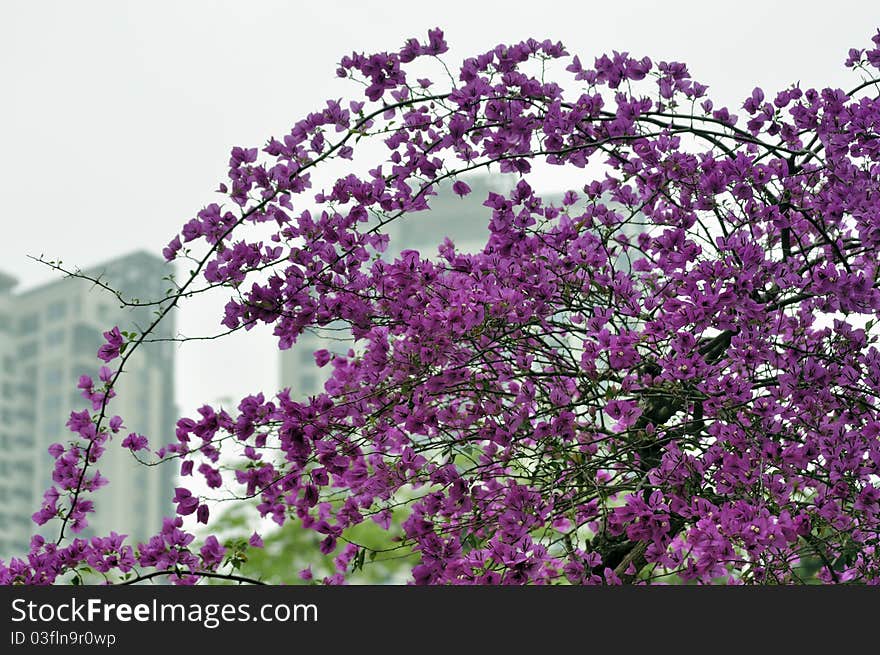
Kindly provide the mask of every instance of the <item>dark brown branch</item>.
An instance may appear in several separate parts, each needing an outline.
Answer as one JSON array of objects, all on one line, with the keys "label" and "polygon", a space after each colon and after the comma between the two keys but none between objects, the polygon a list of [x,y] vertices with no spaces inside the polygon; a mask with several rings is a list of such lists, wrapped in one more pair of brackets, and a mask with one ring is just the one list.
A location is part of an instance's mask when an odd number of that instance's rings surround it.
[{"label": "dark brown branch", "polygon": [[156,577],[176,575],[178,576],[191,575],[198,576],[203,578],[220,579],[255,585],[264,585],[268,584],[262,581],[234,574],[224,574],[209,572],[179,571],[175,570],[163,570],[161,571],[154,571],[147,574],[141,575],[136,578],[119,583],[119,585],[130,585],[145,581]]}]

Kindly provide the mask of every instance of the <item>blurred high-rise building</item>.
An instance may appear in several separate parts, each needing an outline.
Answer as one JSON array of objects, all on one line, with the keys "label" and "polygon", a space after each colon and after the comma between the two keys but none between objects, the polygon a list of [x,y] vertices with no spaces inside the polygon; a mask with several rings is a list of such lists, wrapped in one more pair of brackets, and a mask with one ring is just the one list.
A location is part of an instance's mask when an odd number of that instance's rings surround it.
[{"label": "blurred high-rise building", "polygon": [[[43,493],[52,483],[53,460],[47,449],[53,443],[65,444],[74,436],[65,425],[71,412],[90,406],[76,386],[80,375],[89,374],[97,383],[101,361],[95,356],[104,332],[114,326],[139,333],[153,320],[156,306],[123,307],[113,295],[82,279],[68,278],[16,293],[14,278],[0,273],[0,355],[2,362],[0,409],[0,559],[27,553],[30,536],[39,530],[30,517],[41,505]],[[174,402],[174,342],[143,343],[118,380],[117,395],[108,405],[108,416],[121,415],[124,427],[111,441],[95,468],[111,483],[88,497],[95,502],[96,513],[89,516],[89,527],[79,536],[102,535],[114,530],[135,540],[144,538],[161,528],[162,517],[170,514],[176,470],[172,464],[149,468],[136,462],[129,451],[119,444],[130,431],[145,434],[156,447],[172,440],[176,413]],[[164,297],[170,267],[161,259],[143,252],[138,252],[83,271],[120,292],[125,299],[155,300]],[[151,336],[158,339],[174,337],[174,317],[169,313]],[[58,530],[58,523],[52,521],[39,531],[48,535]]]},{"label": "blurred high-rise building", "polygon": [[[390,238],[390,246],[383,255],[384,260],[392,260],[406,249],[416,250],[430,258],[438,256],[438,248],[447,236],[453,242],[458,252],[478,252],[484,247],[489,236],[488,223],[492,211],[483,205],[489,192],[506,193],[510,187],[507,176],[477,176],[466,180],[473,192],[463,197],[454,194],[449,183],[440,185],[437,196],[430,199],[430,211],[411,214],[404,220],[393,221],[385,228]],[[333,370],[329,365],[320,369],[315,366],[313,352],[324,348],[332,352],[346,352],[351,344],[342,325],[332,324],[322,329],[304,333],[292,348],[281,352],[280,370],[281,388],[290,387],[292,397],[301,399],[322,392],[324,384]]]},{"label": "blurred high-rise building", "polygon": [[[489,234],[488,225],[492,210],[483,205],[490,191],[507,195],[517,181],[512,175],[485,175],[466,178],[472,192],[462,198],[454,193],[449,182],[439,185],[437,196],[430,199],[430,211],[413,213],[405,219],[391,222],[386,228],[390,238],[389,248],[383,255],[383,259],[392,260],[404,249],[418,250],[424,257],[437,258],[438,247],[447,236],[455,245],[458,252],[479,252],[485,247]],[[313,352],[322,349],[345,354],[351,345],[345,325],[331,324],[326,327],[304,333],[292,348],[280,353],[280,376],[281,388],[290,387],[292,397],[300,399],[320,393],[332,371],[331,366],[316,368]],[[644,227],[639,220],[626,222],[619,232],[634,240]],[[630,264],[628,257],[618,254],[613,263],[615,269],[629,272]],[[541,194],[545,202],[559,206],[564,196],[560,194]],[[619,204],[608,198],[604,202],[609,208],[619,210],[626,216]],[[585,199],[581,198],[570,210],[584,206]],[[580,349],[581,345],[575,338],[571,344],[573,349]]]}]

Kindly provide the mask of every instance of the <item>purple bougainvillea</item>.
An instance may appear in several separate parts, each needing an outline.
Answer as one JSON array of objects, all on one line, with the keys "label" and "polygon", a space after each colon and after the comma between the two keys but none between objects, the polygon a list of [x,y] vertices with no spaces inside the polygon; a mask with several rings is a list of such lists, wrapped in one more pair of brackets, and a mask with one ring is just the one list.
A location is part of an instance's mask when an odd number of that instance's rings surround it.
[{"label": "purple bougainvillea", "polygon": [[[199,474],[209,487],[259,499],[258,512],[281,525],[293,521],[321,535],[320,552],[334,555],[339,573],[324,582],[343,582],[364,556],[365,547],[346,539],[347,529],[369,519],[389,531],[388,545],[419,556],[410,579],[424,584],[719,582],[723,583],[880,582],[880,352],[877,341],[880,228],[880,32],[868,49],[850,51],[845,65],[862,73],[851,89],[754,89],[737,110],[717,107],[684,65],[614,52],[587,66],[559,43],[533,40],[497,47],[461,62],[453,80],[413,78],[448,49],[440,30],[432,30],[426,43],[410,38],[399,51],[344,56],[336,73],[363,82],[365,98],[330,102],[260,148],[233,148],[222,201],[198,212],[163,251],[168,260],[188,256],[194,274],[162,303],[156,321],[201,285],[227,286],[231,294],[221,323],[231,331],[268,323],[284,350],[308,329],[334,324],[350,331],[352,350],[315,352],[315,365],[333,369],[323,393],[296,400],[288,390],[243,398],[234,414],[205,405],[197,417],[178,420],[175,440],[155,452],[187,476]],[[107,482],[96,469],[104,448],[146,451],[158,435],[117,435],[123,420],[108,413],[119,370],[149,334],[129,335],[112,328],[101,348],[101,385],[84,375],[78,385],[93,408],[70,414],[71,442],[53,445],[54,480],[33,520],[58,526],[58,539],[33,538],[31,552],[0,565],[0,582],[34,584],[62,582],[84,565],[104,573],[111,582],[166,575],[179,584],[224,574],[226,548],[213,536],[198,540],[175,515],[147,543],[127,544],[122,536],[75,539],[93,508],[87,494]],[[512,191],[483,197],[489,236],[482,250],[464,253],[447,240],[431,256],[411,250],[386,258],[388,221],[428,221],[436,185],[448,181],[460,197],[473,192],[461,175],[480,169],[517,175]],[[550,202],[527,181],[534,162],[584,169],[583,185]],[[349,173],[318,189],[311,178],[328,160],[356,158],[362,142],[386,147],[364,175]],[[208,508],[195,490],[178,487],[173,498],[179,515],[209,522]],[[405,511],[402,523],[390,520],[395,508]]]}]

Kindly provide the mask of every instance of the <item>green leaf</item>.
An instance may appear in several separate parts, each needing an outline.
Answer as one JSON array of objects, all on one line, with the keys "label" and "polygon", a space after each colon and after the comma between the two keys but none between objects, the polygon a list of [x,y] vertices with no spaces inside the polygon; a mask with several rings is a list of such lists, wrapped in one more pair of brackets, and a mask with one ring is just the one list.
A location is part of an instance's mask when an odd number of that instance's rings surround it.
[{"label": "green leaf", "polygon": [[365,549],[361,548],[358,552],[354,559],[352,569],[353,571],[362,570],[364,565],[364,561],[366,553]]}]

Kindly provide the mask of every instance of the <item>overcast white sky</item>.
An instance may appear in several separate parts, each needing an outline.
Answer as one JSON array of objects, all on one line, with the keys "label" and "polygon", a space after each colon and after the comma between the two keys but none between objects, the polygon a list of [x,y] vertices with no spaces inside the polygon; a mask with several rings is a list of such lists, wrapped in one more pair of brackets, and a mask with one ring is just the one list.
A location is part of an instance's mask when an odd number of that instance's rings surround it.
[{"label": "overcast white sky", "polygon": [[[53,274],[25,257],[42,253],[84,267],[142,248],[158,253],[185,220],[217,196],[211,192],[224,174],[231,145],[262,145],[268,136],[284,134],[301,115],[321,107],[325,98],[359,93],[359,87],[337,80],[334,73],[339,57],[352,51],[396,50],[407,36],[424,36],[428,28],[442,26],[452,47],[448,61],[531,36],[561,40],[586,63],[612,49],[687,63],[695,78],[709,85],[713,98],[737,108],[756,84],[772,91],[799,80],[802,86],[850,86],[855,78],[841,66],[849,47],[864,47],[880,23],[880,4],[868,1],[804,2],[741,1],[736,3],[688,2],[486,1],[403,2],[398,0],[297,2],[254,0],[229,2],[19,1],[0,2],[0,185],[2,233],[0,269],[19,277],[24,288],[53,278]],[[186,345],[179,355],[178,398],[184,411],[222,396],[235,397],[276,386],[277,362],[274,340],[257,331],[228,341]],[[181,316],[180,329],[187,334],[203,333],[218,324],[221,307],[201,303]]]}]

